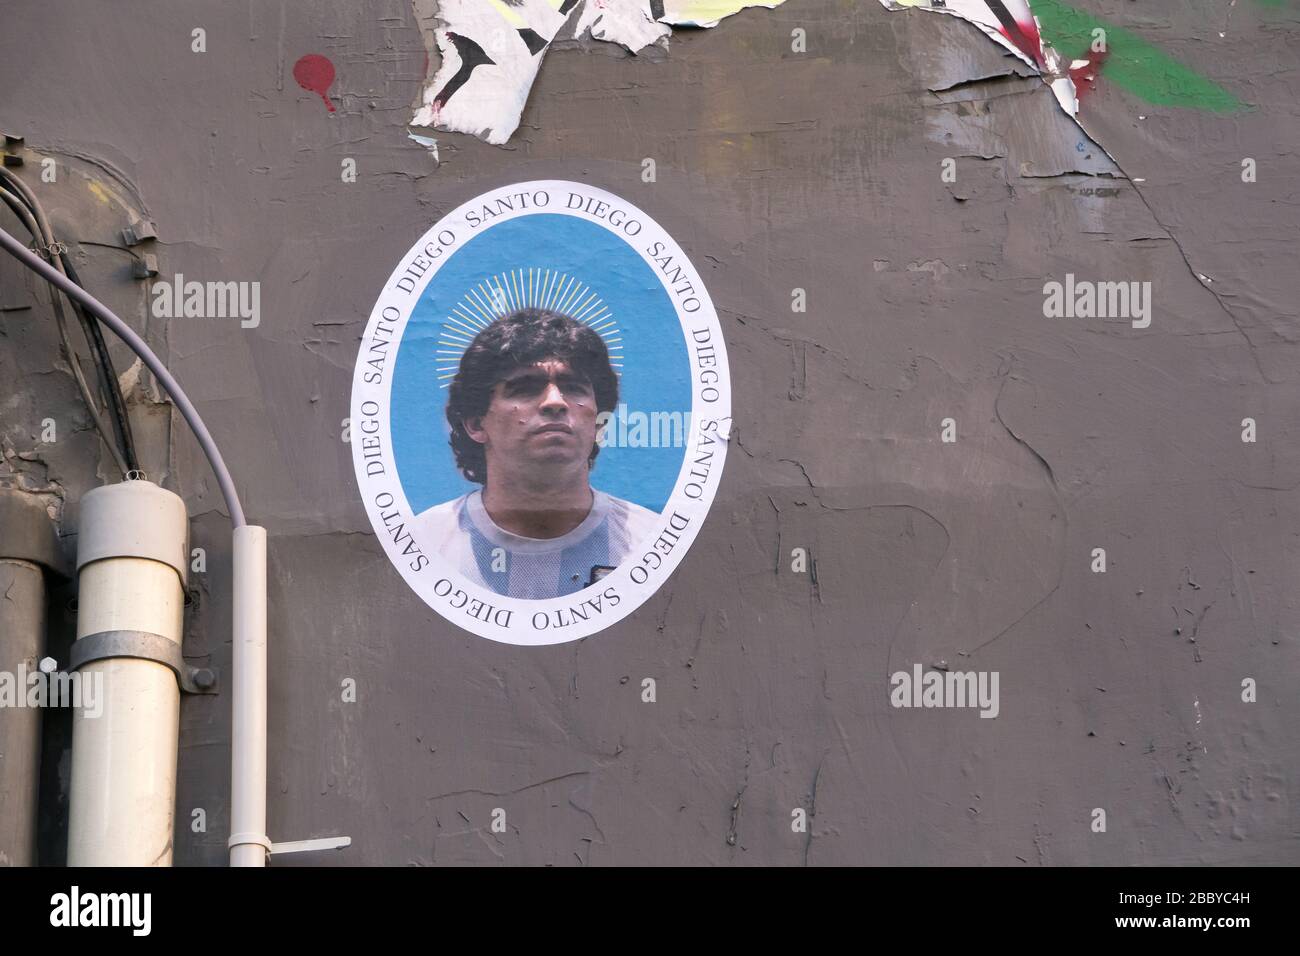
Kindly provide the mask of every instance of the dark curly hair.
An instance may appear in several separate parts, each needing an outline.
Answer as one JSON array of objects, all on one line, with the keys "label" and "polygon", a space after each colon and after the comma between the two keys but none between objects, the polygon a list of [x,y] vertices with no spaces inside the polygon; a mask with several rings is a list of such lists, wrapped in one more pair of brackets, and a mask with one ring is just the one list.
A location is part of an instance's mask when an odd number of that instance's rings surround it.
[{"label": "dark curly hair", "polygon": [[[575,374],[585,378],[594,390],[597,412],[613,412],[618,402],[618,380],[602,337],[590,327],[561,312],[537,307],[522,307],[496,319],[478,333],[460,359],[458,370],[450,385],[446,416],[451,429],[450,443],[459,470],[472,482],[486,484],[487,466],[483,445],[469,436],[463,422],[485,415],[489,407],[495,386],[508,372],[552,359],[565,362]],[[600,447],[594,443],[588,461],[593,464]]]}]

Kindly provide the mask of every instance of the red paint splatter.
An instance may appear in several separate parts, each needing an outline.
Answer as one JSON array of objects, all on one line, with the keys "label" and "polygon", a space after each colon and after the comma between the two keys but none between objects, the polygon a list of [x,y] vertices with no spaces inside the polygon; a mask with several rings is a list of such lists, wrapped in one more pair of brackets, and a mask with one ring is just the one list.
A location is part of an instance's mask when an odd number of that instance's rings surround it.
[{"label": "red paint splatter", "polygon": [[1069,68],[1069,76],[1075,85],[1077,98],[1081,104],[1086,94],[1090,94],[1095,88],[1097,79],[1109,54],[1108,49],[1098,52],[1090,51],[1077,59],[1087,59],[1086,64]]},{"label": "red paint splatter", "polygon": [[328,95],[328,91],[335,78],[335,67],[327,57],[316,54],[308,54],[300,58],[293,67],[293,76],[302,88],[320,95],[330,112],[334,112],[335,108]]}]

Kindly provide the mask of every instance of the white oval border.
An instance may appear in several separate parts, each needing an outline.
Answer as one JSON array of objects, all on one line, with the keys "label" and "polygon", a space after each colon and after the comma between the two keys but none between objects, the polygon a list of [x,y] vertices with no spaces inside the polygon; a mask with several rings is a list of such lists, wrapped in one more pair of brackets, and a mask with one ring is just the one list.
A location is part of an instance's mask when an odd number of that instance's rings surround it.
[{"label": "white oval border", "polygon": [[[351,401],[350,438],[355,475],[371,525],[394,567],[422,600],[452,624],[497,642],[526,646],[561,644],[598,633],[633,612],[663,585],[692,544],[710,510],[725,464],[731,418],[731,393],[728,357],[716,310],[696,269],[672,237],[638,207],[608,192],[586,184],[554,179],[509,184],[474,197],[440,219],[406,254],[386,282],[367,323],[354,371]],[[563,213],[600,225],[632,246],[658,277],[673,304],[689,356],[692,397],[690,429],[674,489],[660,516],[659,533],[634,546],[629,558],[597,583],[573,594],[546,600],[513,599],[470,583],[434,552],[403,550],[420,544],[403,527],[414,516],[402,489],[391,450],[391,378],[410,314],[438,269],[470,239],[509,219],[539,213]],[[586,604],[587,619],[563,623],[567,611],[600,594],[600,612]],[[706,365],[692,334],[707,329],[716,364]],[[706,480],[692,479],[695,457],[712,450]],[[666,255],[682,278],[670,283],[656,259]],[[509,197],[514,205],[483,222],[482,211]],[[373,366],[373,343],[388,340],[382,367]],[[630,239],[625,233],[629,219],[640,223],[640,231]],[[616,228],[605,217],[617,210],[625,214]],[[367,475],[367,464],[378,460],[384,472]],[[391,494],[394,504],[382,509],[375,500]],[[547,614],[548,627],[537,628],[534,615]],[[711,402],[702,397],[711,386],[719,395]],[[376,436],[381,442],[377,451],[363,442]],[[693,297],[700,304],[688,313],[683,305]],[[533,205],[542,192],[549,196],[546,206]],[[373,416],[362,411],[372,401],[379,407]],[[706,430],[715,440],[699,450]],[[685,493],[693,485],[703,490],[697,498]],[[687,523],[680,533],[671,529],[684,518]],[[633,580],[635,569],[643,569],[644,579]],[[673,287],[684,288],[683,279],[691,293],[676,293]],[[496,623],[506,611],[507,627]],[[619,598],[616,604],[607,597],[611,591]],[[365,381],[379,371],[379,381]],[[661,562],[651,569],[653,554]],[[582,201],[571,209],[574,196]]]}]

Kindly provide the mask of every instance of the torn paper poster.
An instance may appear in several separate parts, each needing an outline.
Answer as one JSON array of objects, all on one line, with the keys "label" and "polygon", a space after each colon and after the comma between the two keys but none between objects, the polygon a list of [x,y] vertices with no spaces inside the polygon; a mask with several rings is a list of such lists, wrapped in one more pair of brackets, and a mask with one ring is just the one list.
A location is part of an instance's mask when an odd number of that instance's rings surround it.
[{"label": "torn paper poster", "polygon": [[775,8],[785,0],[443,0],[438,5],[434,38],[442,61],[426,88],[411,124],[473,134],[494,145],[503,145],[515,130],[546,49],[563,28],[563,39],[589,37],[619,44],[635,54],[671,35],[671,25],[713,28],[722,19],[749,7]]},{"label": "torn paper poster", "polygon": [[596,39],[617,43],[625,47],[634,54],[671,33],[671,26],[656,21],[652,15],[650,0],[585,0],[576,14],[573,32],[575,39],[588,35]]},{"label": "torn paper poster", "polygon": [[785,0],[649,0],[649,4],[656,20],[678,26],[688,26],[708,28],[715,27],[721,19],[739,12],[746,8],[759,6],[771,9],[781,4]]},{"label": "torn paper poster", "polygon": [[565,22],[575,0],[441,0],[438,13],[442,26],[434,31],[442,62],[424,93],[423,104],[412,120],[413,125],[434,127],[477,135],[493,145],[503,145],[517,126],[527,96],[547,45]]},{"label": "torn paper poster", "polygon": [[408,138],[429,150],[433,157],[436,163],[439,161],[437,139],[413,133],[408,130]]},{"label": "torn paper poster", "polygon": [[1078,112],[1077,92],[1068,65],[1052,47],[1042,41],[1038,23],[1027,0],[879,0],[889,10],[919,9],[951,15],[970,22],[1003,47],[1039,72],[1051,88],[1061,106],[1073,118]]}]

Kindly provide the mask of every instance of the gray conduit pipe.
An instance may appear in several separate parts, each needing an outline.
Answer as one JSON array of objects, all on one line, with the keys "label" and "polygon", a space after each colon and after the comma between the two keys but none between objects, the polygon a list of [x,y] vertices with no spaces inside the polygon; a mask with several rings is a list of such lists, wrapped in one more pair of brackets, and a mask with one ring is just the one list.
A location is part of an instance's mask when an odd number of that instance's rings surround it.
[{"label": "gray conduit pipe", "polygon": [[0,489],[0,671],[10,683],[0,718],[0,866],[31,866],[37,863],[35,847],[42,722],[41,708],[27,706],[28,675],[36,674],[46,647],[46,572],[67,575],[58,550],[54,526],[40,497],[15,489]]}]

